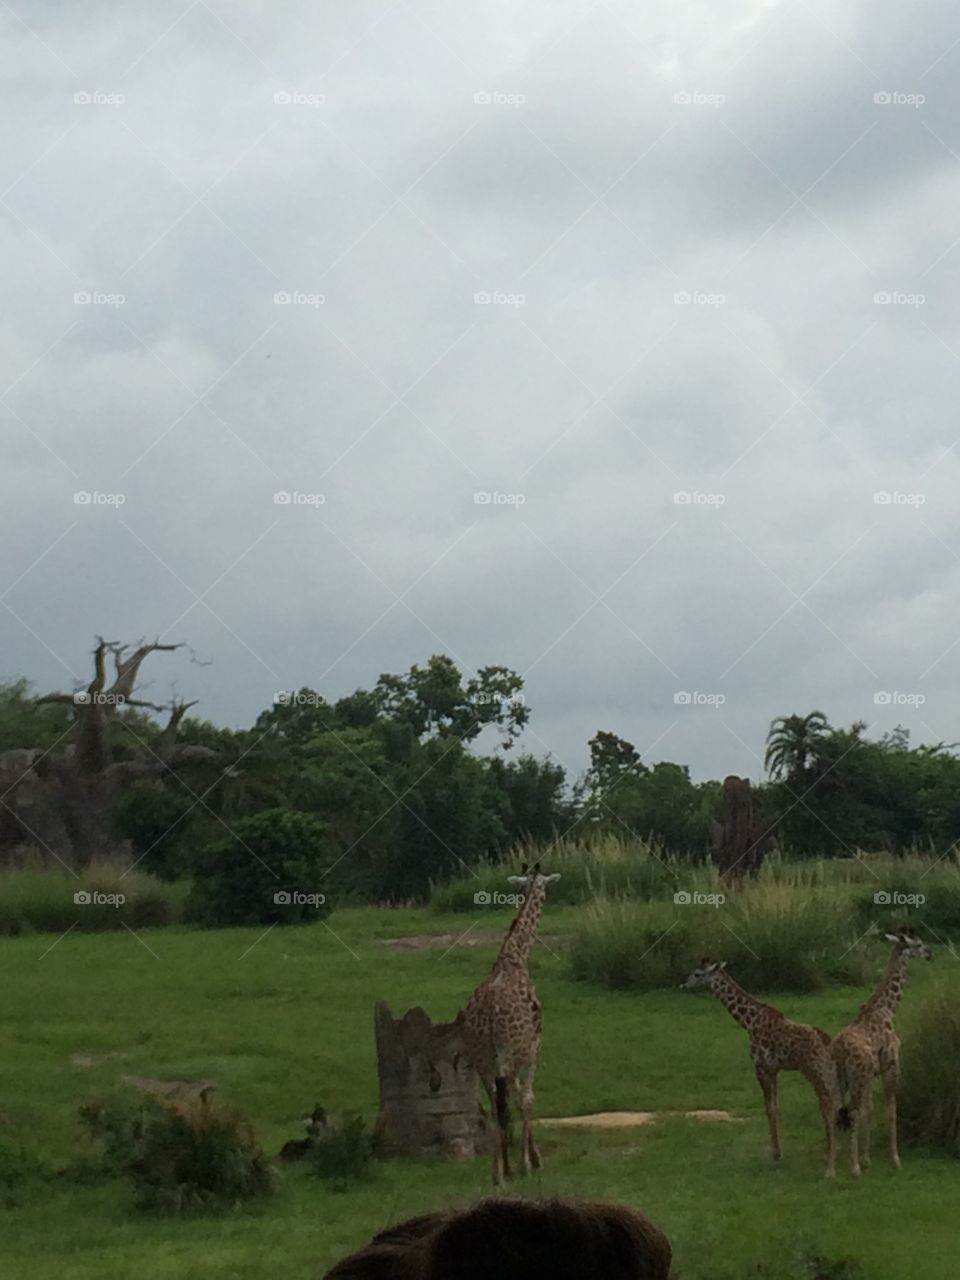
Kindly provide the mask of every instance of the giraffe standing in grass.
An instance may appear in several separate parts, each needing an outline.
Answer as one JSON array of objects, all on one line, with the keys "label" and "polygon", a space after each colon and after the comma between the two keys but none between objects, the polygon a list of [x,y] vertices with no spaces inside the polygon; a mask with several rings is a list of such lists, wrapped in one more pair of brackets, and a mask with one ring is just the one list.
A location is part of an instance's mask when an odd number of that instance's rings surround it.
[{"label": "giraffe standing in grass", "polygon": [[510,1173],[508,1149],[509,1102],[512,1095],[519,1106],[523,1120],[522,1158],[524,1173],[541,1167],[542,1160],[533,1136],[534,1082],[542,1031],[542,1009],[527,966],[544,900],[546,885],[560,875],[544,876],[537,864],[509,881],[523,887],[523,898],[488,978],[476,988],[465,1010],[464,1041],[466,1055],[473,1064],[488,1095],[498,1131],[493,1164],[493,1180],[498,1186]]},{"label": "giraffe standing in grass", "polygon": [[751,1058],[763,1095],[769,1127],[773,1160],[779,1160],[781,1155],[778,1108],[778,1073],[783,1070],[797,1070],[803,1074],[815,1091],[823,1118],[826,1136],[826,1177],[835,1176],[836,1130],[841,1114],[838,1102],[842,1101],[833,1060],[830,1053],[830,1037],[819,1028],[790,1020],[779,1010],[754,998],[725,972],[726,962],[714,962],[705,958],[682,985],[685,990],[705,986],[718,998],[735,1020],[747,1031]]},{"label": "giraffe standing in grass", "polygon": [[838,1114],[840,1124],[851,1127],[851,1170],[857,1178],[870,1162],[869,1153],[873,1083],[877,1075],[882,1079],[889,1136],[891,1162],[894,1168],[901,1168],[898,1149],[896,1092],[899,1076],[900,1039],[894,1029],[893,1020],[902,996],[908,960],[913,958],[932,959],[932,950],[914,933],[904,926],[894,934],[883,935],[893,946],[887,968],[874,993],[861,1007],[856,1017],[832,1042],[832,1052],[837,1068],[841,1092],[845,1103]]}]

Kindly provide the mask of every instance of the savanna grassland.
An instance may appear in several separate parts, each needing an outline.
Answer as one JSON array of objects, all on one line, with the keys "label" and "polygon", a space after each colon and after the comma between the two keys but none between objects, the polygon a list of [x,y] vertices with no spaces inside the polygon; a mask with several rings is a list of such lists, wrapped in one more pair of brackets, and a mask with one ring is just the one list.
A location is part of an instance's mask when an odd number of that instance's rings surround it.
[{"label": "savanna grassland", "polygon": [[[468,1200],[488,1191],[488,1162],[378,1161],[370,1177],[338,1190],[299,1165],[286,1167],[277,1192],[253,1208],[214,1217],[162,1218],[133,1211],[127,1185],[89,1173],[90,1145],[76,1118],[83,1100],[120,1089],[126,1076],[214,1081],[218,1097],[243,1109],[268,1153],[302,1132],[302,1117],[318,1101],[333,1112],[356,1110],[374,1119],[377,1094],[372,1018],[374,1001],[386,998],[396,1013],[419,1003],[437,1020],[453,1016],[493,960],[495,931],[506,926],[511,912],[485,907],[454,911],[441,899],[430,908],[345,908],[313,926],[205,930],[175,926],[93,934],[29,933],[1,940],[0,1142],[8,1165],[28,1157],[44,1172],[20,1182],[9,1176],[2,1218],[6,1274],[46,1280],[111,1280],[134,1275],[152,1280],[189,1274],[245,1280],[277,1275],[307,1280],[387,1223],[430,1208]],[[680,992],[684,957],[677,955],[655,981],[593,979],[583,957],[596,949],[597,921],[625,905],[564,903],[562,893],[546,910],[532,964],[546,1013],[537,1113],[542,1119],[620,1109],[662,1112],[654,1126],[617,1130],[540,1129],[545,1168],[541,1176],[513,1185],[520,1194],[583,1194],[616,1198],[640,1206],[668,1233],[674,1245],[677,1276],[689,1280],[731,1280],[735,1277],[944,1280],[957,1274],[960,1165],[950,1155],[903,1145],[904,1169],[896,1174],[886,1165],[882,1120],[877,1119],[873,1166],[860,1184],[848,1176],[845,1147],[835,1184],[822,1179],[822,1133],[813,1095],[799,1076],[785,1075],[781,1083],[782,1165],[771,1165],[760,1095],[748,1061],[745,1035],[710,994]],[[886,961],[886,944],[870,934],[854,946],[856,980],[818,988],[764,993],[788,1014],[835,1033],[854,1013]],[[943,945],[933,963],[912,970],[898,1025],[909,1049],[912,1026],[925,1006],[957,984],[957,958]],[[673,911],[692,947],[701,928],[715,939],[724,908],[655,902],[637,910]],[[456,940],[471,929],[483,944],[394,951],[388,939],[446,933]],[[700,1123],[675,1112],[726,1109],[733,1119]],[[761,892],[775,895],[776,867]]]}]

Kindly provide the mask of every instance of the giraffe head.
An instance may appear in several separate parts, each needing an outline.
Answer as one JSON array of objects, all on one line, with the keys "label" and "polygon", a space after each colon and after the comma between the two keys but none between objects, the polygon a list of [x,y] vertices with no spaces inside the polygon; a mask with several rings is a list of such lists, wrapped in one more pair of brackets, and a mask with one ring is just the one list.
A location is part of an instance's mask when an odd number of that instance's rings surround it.
[{"label": "giraffe head", "polygon": [[539,861],[528,868],[527,864],[522,865],[520,874],[508,877],[510,883],[518,884],[525,888],[529,886],[539,888],[560,878],[560,873],[545,875],[541,872]]},{"label": "giraffe head", "polygon": [[717,975],[722,973],[726,967],[727,961],[713,961],[705,957],[698,966],[681,985],[681,989],[691,990],[701,987],[710,987]]},{"label": "giraffe head", "polygon": [[923,942],[915,932],[906,926],[902,926],[894,933],[885,933],[884,936],[886,940],[894,944],[896,950],[902,959],[919,959],[932,960],[932,949]]}]

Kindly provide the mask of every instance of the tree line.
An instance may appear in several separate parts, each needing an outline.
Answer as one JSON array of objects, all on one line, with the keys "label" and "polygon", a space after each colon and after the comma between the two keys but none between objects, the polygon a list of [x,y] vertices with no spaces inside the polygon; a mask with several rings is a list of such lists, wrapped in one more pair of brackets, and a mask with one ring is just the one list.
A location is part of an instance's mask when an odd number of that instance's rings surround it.
[{"label": "tree line", "polygon": [[[155,717],[162,708],[134,697],[133,671],[159,646],[111,647],[102,641],[95,652],[95,677],[86,690],[38,698],[23,679],[0,687],[0,860],[31,844],[68,863],[129,849],[141,868],[168,880],[192,875],[206,859],[227,865],[230,842],[239,825],[275,810],[311,820],[300,827],[320,849],[330,890],[374,900],[422,899],[432,885],[483,859],[499,859],[517,844],[602,834],[650,840],[678,858],[708,858],[711,832],[723,810],[722,781],[692,782],[686,764],[643,761],[631,741],[603,729],[589,741],[590,765],[582,776],[572,779],[557,761],[516,750],[530,714],[519,675],[504,666],[486,666],[469,677],[447,656],[436,655],[402,674],[382,674],[374,686],[333,701],[309,687],[282,692],[247,729],[227,729],[187,713],[190,704],[172,701],[166,725]],[[905,728],[868,740],[864,722],[835,729],[821,711],[776,718],[766,739],[766,778],[752,793],[757,822],[796,856],[835,856],[868,850],[952,849],[960,826],[960,762],[953,743],[911,747]],[[119,673],[111,685],[104,669],[112,652]],[[266,833],[270,822],[249,829]]]}]

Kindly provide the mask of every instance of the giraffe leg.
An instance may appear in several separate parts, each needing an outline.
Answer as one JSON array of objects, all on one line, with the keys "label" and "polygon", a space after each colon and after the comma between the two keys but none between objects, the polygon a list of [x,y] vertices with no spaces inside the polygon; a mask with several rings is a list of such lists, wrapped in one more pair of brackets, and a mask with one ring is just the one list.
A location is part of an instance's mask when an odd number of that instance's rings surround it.
[{"label": "giraffe leg", "polygon": [[870,1166],[870,1151],[872,1128],[872,1109],[873,1081],[865,1092],[862,1102],[862,1119],[859,1136],[860,1148],[860,1165],[865,1172]]},{"label": "giraffe leg", "polygon": [[899,1169],[901,1165],[898,1149],[897,1120],[897,1102],[896,1098],[897,1082],[897,1072],[895,1067],[884,1073],[883,1081],[886,1117],[889,1134],[891,1164],[895,1169]]},{"label": "giraffe leg", "polygon": [[860,1160],[861,1136],[865,1111],[869,1110],[869,1081],[865,1087],[863,1083],[858,1081],[851,1086],[849,1095],[850,1099],[851,1126],[850,1133],[851,1172],[854,1177],[859,1178],[862,1172]]},{"label": "giraffe leg", "polygon": [[495,1186],[501,1186],[505,1178],[510,1176],[504,1129],[498,1124],[498,1112],[496,1082],[481,1075],[481,1081],[489,1099],[490,1109],[489,1113],[492,1124],[496,1126],[493,1136],[492,1147],[493,1160],[492,1165],[492,1181]]},{"label": "giraffe leg", "polygon": [[509,1155],[509,1089],[507,1076],[497,1076],[494,1082],[493,1102],[497,1123],[497,1141],[494,1162],[494,1183],[498,1186],[512,1177]]},{"label": "giraffe leg", "polygon": [[830,1088],[828,1081],[821,1072],[813,1070],[808,1078],[817,1096],[825,1128],[826,1140],[826,1164],[825,1177],[830,1178],[835,1177],[836,1149],[836,1124],[837,1106],[836,1091]]},{"label": "giraffe leg", "polygon": [[523,1128],[522,1137],[522,1159],[524,1172],[528,1174],[533,1170],[539,1170],[542,1166],[542,1158],[533,1135],[534,1093],[533,1084],[535,1067],[531,1066],[521,1070],[518,1074],[516,1086],[522,1117]]},{"label": "giraffe leg", "polygon": [[781,1151],[779,1137],[778,1114],[778,1085],[776,1072],[770,1072],[757,1066],[756,1074],[763,1094],[770,1135],[772,1158],[777,1162],[781,1157]]}]

